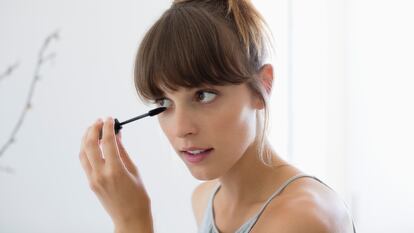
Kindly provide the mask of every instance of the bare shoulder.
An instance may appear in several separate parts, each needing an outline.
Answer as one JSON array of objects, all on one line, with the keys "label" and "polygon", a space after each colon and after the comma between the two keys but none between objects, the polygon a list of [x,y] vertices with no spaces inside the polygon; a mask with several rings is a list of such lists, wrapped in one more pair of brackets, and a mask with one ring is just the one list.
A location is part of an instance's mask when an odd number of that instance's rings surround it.
[{"label": "bare shoulder", "polygon": [[194,190],[192,194],[192,206],[193,212],[198,226],[201,223],[205,209],[206,209],[209,199],[212,193],[214,188],[218,185],[218,181],[216,180],[212,180],[210,181],[206,181],[202,183],[199,184]]},{"label": "bare shoulder", "polygon": [[267,232],[300,233],[304,232],[311,233],[352,233],[352,219],[343,201],[335,192],[324,185],[312,179],[299,179],[292,183],[276,198],[275,198],[264,212],[257,225],[257,232]]}]

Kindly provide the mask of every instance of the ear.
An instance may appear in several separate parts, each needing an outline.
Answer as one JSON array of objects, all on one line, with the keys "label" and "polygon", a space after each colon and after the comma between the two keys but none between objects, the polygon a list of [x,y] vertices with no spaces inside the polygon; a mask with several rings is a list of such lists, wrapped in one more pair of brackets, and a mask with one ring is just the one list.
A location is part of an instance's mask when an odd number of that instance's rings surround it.
[{"label": "ear", "polygon": [[[273,75],[273,68],[271,64],[264,64],[260,69],[258,75],[258,77],[260,80],[268,95],[270,95],[271,94],[274,76]],[[264,104],[262,100],[258,97],[257,97],[255,101],[255,107],[258,109],[262,109],[264,108]]]},{"label": "ear", "polygon": [[[273,68],[271,64],[266,64],[262,66],[257,74],[260,81],[266,91],[269,97],[272,91],[273,81]],[[257,94],[255,94],[255,96],[253,104],[256,109],[263,109],[265,106],[261,97]]]},{"label": "ear", "polygon": [[259,78],[261,79],[262,83],[262,84],[265,88],[268,95],[270,95],[272,90],[273,81],[274,77],[273,72],[273,66],[270,64],[266,64],[262,66],[259,72]]}]

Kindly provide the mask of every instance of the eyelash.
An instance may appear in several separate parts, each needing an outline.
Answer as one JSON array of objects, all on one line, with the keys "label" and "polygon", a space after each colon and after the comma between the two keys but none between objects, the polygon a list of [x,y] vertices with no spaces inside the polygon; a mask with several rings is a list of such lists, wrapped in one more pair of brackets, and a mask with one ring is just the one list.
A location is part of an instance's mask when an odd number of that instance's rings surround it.
[{"label": "eyelash", "polygon": [[[218,93],[217,91],[211,90],[198,90],[197,92],[196,90],[195,96],[197,96],[198,98],[199,94],[206,92],[209,93],[216,95],[216,97],[214,97],[212,101],[211,99],[211,102],[214,101],[214,98],[216,98],[217,97]],[[157,106],[161,106],[159,104],[159,101],[166,99],[167,99],[169,98],[162,97],[160,98],[159,98],[155,100],[154,99],[154,104],[159,105]],[[210,103],[210,102],[207,102],[207,104]]]}]

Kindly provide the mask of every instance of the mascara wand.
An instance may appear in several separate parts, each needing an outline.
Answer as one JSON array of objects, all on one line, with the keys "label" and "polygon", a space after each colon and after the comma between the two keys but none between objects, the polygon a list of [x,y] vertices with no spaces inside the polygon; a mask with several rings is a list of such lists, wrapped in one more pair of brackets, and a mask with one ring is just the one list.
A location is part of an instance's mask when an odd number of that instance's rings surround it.
[{"label": "mascara wand", "polygon": [[[120,123],[117,118],[114,119],[115,123],[114,126],[115,134],[116,134],[122,129],[122,125],[132,122],[145,117],[150,116],[154,116],[166,110],[168,108],[164,107],[158,107],[160,108],[153,109],[146,113],[130,119]],[[102,130],[101,130],[99,135],[99,139],[103,138],[102,137]]]}]

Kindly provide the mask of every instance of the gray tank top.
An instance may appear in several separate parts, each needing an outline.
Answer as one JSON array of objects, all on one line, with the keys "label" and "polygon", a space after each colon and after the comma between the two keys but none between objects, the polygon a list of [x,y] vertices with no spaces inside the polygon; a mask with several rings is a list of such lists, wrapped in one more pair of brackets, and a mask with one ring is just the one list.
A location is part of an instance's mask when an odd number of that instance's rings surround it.
[{"label": "gray tank top", "polygon": [[[297,179],[304,177],[309,177],[315,179],[329,188],[333,190],[333,189],[319,179],[313,176],[303,174],[299,174],[290,178],[283,183],[268,199],[259,211],[250,218],[243,224],[239,228],[235,233],[247,233],[251,231],[253,227],[260,217],[264,210],[273,198],[280,194],[290,183]],[[203,220],[199,228],[198,233],[220,233],[215,224],[214,217],[213,204],[213,199],[220,187],[218,184],[216,188],[211,196],[204,214]],[[352,219],[353,228],[353,232],[356,233],[355,225]]]}]

